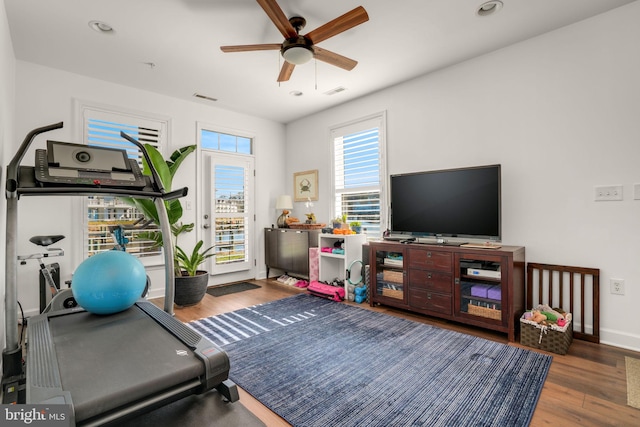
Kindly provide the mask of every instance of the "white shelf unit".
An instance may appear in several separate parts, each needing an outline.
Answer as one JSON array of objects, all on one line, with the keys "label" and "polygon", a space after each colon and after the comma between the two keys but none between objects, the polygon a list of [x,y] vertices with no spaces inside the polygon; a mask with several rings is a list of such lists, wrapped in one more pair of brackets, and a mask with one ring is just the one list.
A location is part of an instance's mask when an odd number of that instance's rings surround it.
[{"label": "white shelf unit", "polygon": [[[318,235],[319,259],[319,280],[322,281],[330,282],[336,278],[345,282],[345,297],[348,296],[348,284],[346,280],[346,270],[355,260],[362,260],[362,245],[366,243],[366,235],[362,234],[343,235],[329,234],[322,233]],[[322,252],[322,247],[334,247],[335,243],[343,240],[342,247],[344,250],[344,254],[338,254]]]}]

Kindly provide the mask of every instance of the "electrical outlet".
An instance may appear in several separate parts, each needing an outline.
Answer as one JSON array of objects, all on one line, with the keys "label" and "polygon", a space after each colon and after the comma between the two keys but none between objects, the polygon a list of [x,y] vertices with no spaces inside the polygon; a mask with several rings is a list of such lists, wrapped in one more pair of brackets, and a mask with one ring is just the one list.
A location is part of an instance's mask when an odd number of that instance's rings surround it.
[{"label": "electrical outlet", "polygon": [[612,294],[623,295],[625,294],[624,280],[622,279],[610,279],[610,291]]}]

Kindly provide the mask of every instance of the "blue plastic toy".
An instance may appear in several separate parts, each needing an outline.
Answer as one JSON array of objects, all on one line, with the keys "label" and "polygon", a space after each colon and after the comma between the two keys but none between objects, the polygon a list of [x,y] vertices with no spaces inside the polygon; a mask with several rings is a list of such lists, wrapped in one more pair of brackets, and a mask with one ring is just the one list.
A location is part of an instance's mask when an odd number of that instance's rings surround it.
[{"label": "blue plastic toy", "polygon": [[80,306],[89,312],[102,315],[118,313],[129,308],[141,297],[147,281],[145,269],[141,262],[135,257],[125,252],[117,251],[106,251],[92,256],[81,263],[74,273],[71,287],[74,298]]}]

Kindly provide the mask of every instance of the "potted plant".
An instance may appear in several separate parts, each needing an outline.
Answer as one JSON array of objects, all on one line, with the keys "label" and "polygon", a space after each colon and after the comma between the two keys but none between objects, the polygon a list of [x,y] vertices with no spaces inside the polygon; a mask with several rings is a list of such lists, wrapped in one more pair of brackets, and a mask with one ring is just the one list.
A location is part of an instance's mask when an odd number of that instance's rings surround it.
[{"label": "potted plant", "polygon": [[341,219],[341,229],[345,229],[348,230],[349,228],[347,214],[342,214]]},{"label": "potted plant", "polygon": [[351,230],[353,230],[356,234],[360,234],[362,229],[361,224],[362,223],[358,221],[354,221],[350,223]]},{"label": "potted plant", "polygon": [[[205,296],[208,283],[208,272],[199,269],[197,267],[214,254],[208,252],[213,248],[202,250],[203,240],[198,241],[189,256],[177,243],[179,235],[193,231],[195,224],[184,224],[179,221],[184,213],[179,199],[165,202],[172,234],[172,243],[174,250],[175,291],[174,302],[182,306],[197,304]],[[196,146],[192,145],[175,150],[167,161],[153,145],[145,144],[151,162],[158,173],[159,178],[166,192],[171,191],[173,178],[180,166],[187,156],[195,150]],[[143,199],[121,198],[127,203],[135,207],[142,212],[145,217],[153,221],[156,225],[160,224],[157,210],[153,201]],[[163,243],[163,236],[161,232],[156,231],[145,233],[141,233],[140,237],[152,240],[160,247]],[[150,175],[150,169],[143,158],[143,174]]]},{"label": "potted plant", "polygon": [[199,240],[194,247],[191,253],[188,254],[176,244],[174,258],[177,262],[180,275],[176,275],[176,289],[174,297],[174,303],[180,306],[187,306],[196,304],[200,302],[206,293],[209,275],[207,271],[198,269],[199,266],[207,259],[215,254],[209,253],[213,248],[212,246],[202,251],[203,241]]},{"label": "potted plant", "polygon": [[333,228],[336,229],[340,229],[342,225],[342,219],[341,217],[337,217],[331,220]]}]

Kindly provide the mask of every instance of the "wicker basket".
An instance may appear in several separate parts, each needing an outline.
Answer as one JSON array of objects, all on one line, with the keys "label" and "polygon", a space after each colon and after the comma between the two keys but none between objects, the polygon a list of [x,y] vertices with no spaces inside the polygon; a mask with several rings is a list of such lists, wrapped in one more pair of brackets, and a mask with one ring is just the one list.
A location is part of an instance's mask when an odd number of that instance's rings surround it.
[{"label": "wicker basket", "polygon": [[326,224],[322,223],[308,224],[305,223],[301,223],[297,222],[299,223],[294,223],[288,224],[289,228],[294,229],[303,229],[308,230],[319,229],[324,228]]},{"label": "wicker basket", "polygon": [[403,271],[385,270],[383,272],[383,280],[389,282],[399,283],[403,283]]},{"label": "wicker basket", "polygon": [[387,288],[383,288],[382,291],[382,296],[398,299],[403,299],[403,290],[396,290]]},{"label": "wicker basket", "polygon": [[472,315],[497,320],[502,320],[502,310],[493,309],[475,305],[469,304],[467,308],[467,312]]},{"label": "wicker basket", "polygon": [[572,322],[568,323],[564,331],[560,330],[555,330],[550,328],[532,324],[520,318],[521,328],[520,343],[527,346],[538,349],[551,352],[562,355],[566,354],[573,338]]}]

